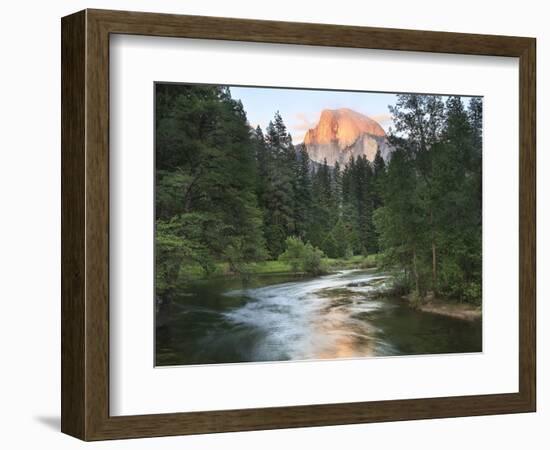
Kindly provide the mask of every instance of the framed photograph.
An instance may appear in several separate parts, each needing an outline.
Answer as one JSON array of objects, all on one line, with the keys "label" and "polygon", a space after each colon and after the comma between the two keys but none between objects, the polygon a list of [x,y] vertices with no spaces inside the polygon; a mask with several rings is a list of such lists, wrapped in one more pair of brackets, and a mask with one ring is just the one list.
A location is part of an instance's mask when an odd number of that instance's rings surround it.
[{"label": "framed photograph", "polygon": [[527,38],[97,10],[87,10],[62,18],[62,431],[84,440],[96,440],[527,412],[536,409],[535,123],[535,38]]}]

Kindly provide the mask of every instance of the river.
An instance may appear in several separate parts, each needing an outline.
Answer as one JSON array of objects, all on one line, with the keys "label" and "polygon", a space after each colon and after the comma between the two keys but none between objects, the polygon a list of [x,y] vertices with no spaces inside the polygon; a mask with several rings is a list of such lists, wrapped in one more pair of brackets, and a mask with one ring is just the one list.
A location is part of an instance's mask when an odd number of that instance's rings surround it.
[{"label": "river", "polygon": [[359,271],[348,270],[316,278],[304,278],[286,275],[260,276],[243,284],[238,278],[206,280],[193,283],[170,304],[157,307],[156,322],[156,366],[176,365],[345,358],[403,355],[480,352],[482,340],[481,320],[469,321],[419,311],[412,308],[402,299],[372,295],[378,290],[384,289],[387,275],[375,270]]}]

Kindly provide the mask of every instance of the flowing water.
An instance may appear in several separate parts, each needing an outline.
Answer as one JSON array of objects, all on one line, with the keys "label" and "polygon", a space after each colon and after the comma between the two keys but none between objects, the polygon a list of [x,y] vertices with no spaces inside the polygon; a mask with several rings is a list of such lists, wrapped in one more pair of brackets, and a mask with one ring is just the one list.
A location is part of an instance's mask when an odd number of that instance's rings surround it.
[{"label": "flowing water", "polygon": [[207,280],[194,283],[172,303],[156,307],[156,365],[170,365],[346,358],[400,355],[481,352],[481,320],[467,321],[419,311],[412,308],[401,298],[375,296],[376,292],[385,288],[387,277],[384,273],[372,271],[344,271],[311,279],[292,276],[262,276],[245,283],[236,279]]}]

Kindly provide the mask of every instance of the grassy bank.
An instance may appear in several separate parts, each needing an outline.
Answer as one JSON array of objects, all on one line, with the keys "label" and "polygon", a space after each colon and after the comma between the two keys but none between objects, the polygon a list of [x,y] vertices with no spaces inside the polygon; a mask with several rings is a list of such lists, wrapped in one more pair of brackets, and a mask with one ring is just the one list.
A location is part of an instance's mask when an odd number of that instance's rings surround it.
[{"label": "grassy bank", "polygon": [[[210,277],[229,276],[261,275],[278,274],[298,274],[302,272],[292,270],[291,264],[287,262],[278,260],[264,261],[246,264],[243,268],[242,273],[236,273],[232,271],[228,263],[217,263],[208,274],[199,265],[188,265],[181,268],[181,274],[186,280],[202,279]],[[376,267],[377,261],[377,255],[373,255],[366,256],[358,255],[347,258],[322,258],[322,265],[325,272],[333,272],[339,270],[362,269],[367,269]]]},{"label": "grassy bank", "polygon": [[[322,264],[324,271],[331,272],[339,270],[362,269],[367,269],[376,267],[377,255],[361,256],[363,255],[358,255],[348,258],[322,258]],[[277,260],[266,261],[253,264],[253,268],[252,273],[260,275],[262,274],[279,273],[296,273],[292,269],[290,264],[286,262]]]},{"label": "grassy bank", "polygon": [[377,267],[377,263],[379,258],[377,254],[374,254],[366,256],[358,255],[347,258],[324,258],[323,261],[329,271],[339,270],[354,269],[368,269],[372,268]]}]

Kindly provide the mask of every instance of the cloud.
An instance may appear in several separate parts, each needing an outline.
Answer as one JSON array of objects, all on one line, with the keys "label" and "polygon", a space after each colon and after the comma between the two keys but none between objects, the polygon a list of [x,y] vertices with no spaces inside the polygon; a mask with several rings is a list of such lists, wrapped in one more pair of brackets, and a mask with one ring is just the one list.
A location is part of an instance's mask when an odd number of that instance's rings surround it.
[{"label": "cloud", "polygon": [[308,130],[313,128],[317,125],[318,119],[318,114],[301,112],[297,112],[299,113],[294,114],[294,120],[289,126],[293,139],[294,143],[302,142],[304,138],[305,134]]},{"label": "cloud", "polygon": [[301,112],[294,115],[295,120],[292,125],[293,129],[299,130],[306,131],[316,126],[318,120],[315,118],[311,118],[312,114],[311,114]]},{"label": "cloud", "polygon": [[392,120],[392,115],[388,113],[383,113],[381,114],[377,114],[370,116],[373,120],[377,121],[381,126],[388,125],[389,125]]}]

